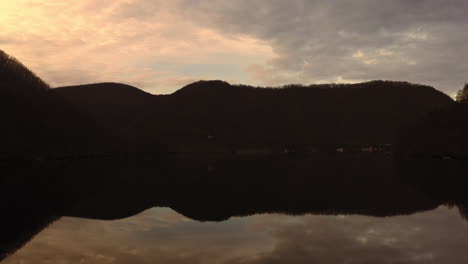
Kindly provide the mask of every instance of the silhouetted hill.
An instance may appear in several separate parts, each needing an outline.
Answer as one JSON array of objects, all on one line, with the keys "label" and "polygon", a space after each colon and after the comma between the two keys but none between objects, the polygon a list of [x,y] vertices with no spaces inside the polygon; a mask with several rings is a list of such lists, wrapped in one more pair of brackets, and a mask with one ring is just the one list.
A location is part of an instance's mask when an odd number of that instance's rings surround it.
[{"label": "silhouetted hill", "polygon": [[[93,84],[63,87],[53,89],[53,91],[60,95],[78,111],[86,115],[96,123],[100,125],[103,130],[101,140],[107,140],[109,145],[114,145],[112,151],[125,152],[144,151],[149,151],[146,147],[147,143],[144,139],[140,137],[141,132],[136,129],[137,124],[140,122],[142,117],[149,113],[154,101],[154,96],[134,87],[128,85],[116,83],[98,83]],[[156,118],[148,122],[157,122]],[[114,142],[109,141],[110,136]]]},{"label": "silhouetted hill", "polygon": [[209,134],[220,145],[263,145],[278,144],[283,145],[314,144],[350,144],[395,143],[400,129],[431,112],[454,103],[450,97],[428,86],[418,85],[403,82],[375,81],[358,84],[337,84],[304,86],[291,85],[280,88],[259,88],[241,85],[233,85],[220,81],[201,81],[189,85],[170,95],[157,97],[154,109],[155,113],[166,113],[158,117],[158,122],[152,122],[148,119],[144,130],[151,131],[170,142],[181,142],[187,139],[203,141]]},{"label": "silhouetted hill", "polygon": [[162,150],[181,151],[229,151],[236,148],[270,146],[279,148],[315,144],[395,144],[402,130],[429,113],[453,104],[453,99],[429,86],[412,84],[407,82],[375,81],[357,84],[328,84],[304,86],[300,85],[290,85],[278,88],[264,88],[241,85],[232,85],[223,81],[214,81],[201,81],[190,84],[172,94],[155,96],[128,85],[113,83],[93,84],[58,88],[53,90],[61,95],[79,111],[87,115],[107,129],[106,134],[117,134],[119,138],[115,145],[120,146],[121,151],[140,152],[149,152]]},{"label": "silhouetted hill", "polygon": [[45,127],[49,117],[47,93],[50,87],[18,61],[0,50],[0,118],[2,126],[0,133],[1,144],[0,145],[0,157],[11,156],[20,156],[29,155],[43,151],[47,144],[41,144],[47,136],[48,131]]},{"label": "silhouetted hill", "polygon": [[130,116],[135,115],[142,111],[146,110],[144,106],[151,102],[152,95],[145,92],[137,88],[128,85],[116,83],[99,83],[83,85],[60,87],[53,90],[62,95],[65,99],[79,109],[88,113],[92,114],[101,120],[112,120],[122,118],[122,115]]},{"label": "silhouetted hill", "polygon": [[439,157],[459,159],[464,159],[468,160],[468,142],[467,138],[468,132],[468,106],[461,103],[456,103],[427,115],[413,123],[401,132],[401,136],[399,140],[399,145],[398,152],[404,153],[408,153],[413,156],[419,158],[426,158]]},{"label": "silhouetted hill", "polygon": [[63,87],[50,90],[48,86],[19,62],[2,53],[0,57],[1,91],[9,91],[0,99],[4,103],[0,106],[6,128],[0,135],[7,139],[2,154],[59,156],[64,155],[93,155],[97,153],[154,152],[168,151],[229,152],[244,148],[289,148],[300,149],[304,146],[321,144],[340,145],[395,144],[400,140],[402,132],[428,115],[455,104],[451,98],[431,87],[404,82],[374,81],[356,84],[289,85],[277,88],[264,88],[241,85],[232,85],[223,81],[201,81],[190,84],[170,95],[153,96],[127,84],[105,83]]},{"label": "silhouetted hill", "polygon": [[92,136],[96,130],[86,118],[78,112],[59,95],[53,92],[48,85],[18,61],[0,50],[0,118],[3,126],[0,132],[0,159],[41,159],[48,156],[61,156],[79,153],[89,152],[91,146]]},{"label": "silhouetted hill", "polygon": [[4,52],[0,49],[0,95],[5,96],[5,95],[26,97],[31,96],[35,96],[43,94],[50,89],[49,85],[42,80],[33,73],[17,60]]},{"label": "silhouetted hill", "polygon": [[229,83],[219,80],[213,80],[209,81],[200,81],[187,85],[173,93],[173,95],[194,96],[214,96],[218,95],[232,92],[236,92]]}]

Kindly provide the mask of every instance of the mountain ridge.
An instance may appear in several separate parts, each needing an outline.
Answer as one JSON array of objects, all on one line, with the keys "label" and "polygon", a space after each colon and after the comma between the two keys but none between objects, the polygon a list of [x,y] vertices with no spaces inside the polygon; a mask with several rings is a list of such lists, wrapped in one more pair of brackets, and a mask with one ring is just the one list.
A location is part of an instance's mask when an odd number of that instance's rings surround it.
[{"label": "mountain ridge", "polygon": [[[166,151],[174,152],[191,150],[205,152],[211,149],[255,148],[263,146],[283,147],[316,144],[396,144],[406,128],[430,113],[456,104],[449,96],[429,86],[405,82],[375,81],[353,84],[333,84],[287,85],[280,87],[257,87],[246,85],[232,85],[222,80],[200,81],[192,83],[169,95],[153,95],[130,85],[110,82],[60,87],[52,89],[19,62],[4,54],[0,74],[12,69],[26,80],[33,80],[33,84],[42,84],[43,95],[34,102],[33,107],[25,101],[3,97],[4,101],[12,105],[13,115],[7,115],[7,108],[3,113],[6,117],[8,130],[0,132],[10,146],[3,150],[7,156],[9,151],[21,155],[36,155],[56,156],[68,152],[72,156],[87,153],[146,153]],[[10,80],[11,76],[0,75],[0,79]],[[29,88],[13,87],[20,90]]]}]

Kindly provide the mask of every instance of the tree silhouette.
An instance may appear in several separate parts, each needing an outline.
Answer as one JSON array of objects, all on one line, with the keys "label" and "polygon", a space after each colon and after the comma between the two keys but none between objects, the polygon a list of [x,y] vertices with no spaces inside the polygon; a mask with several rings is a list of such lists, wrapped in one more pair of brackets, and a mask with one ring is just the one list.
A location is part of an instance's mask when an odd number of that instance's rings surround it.
[{"label": "tree silhouette", "polygon": [[461,89],[457,92],[456,101],[463,104],[468,104],[468,83],[463,87],[465,88]]},{"label": "tree silhouette", "polygon": [[44,93],[50,89],[50,86],[38,77],[20,62],[14,58],[5,53],[4,51],[0,50],[0,93],[18,96],[36,96]]}]

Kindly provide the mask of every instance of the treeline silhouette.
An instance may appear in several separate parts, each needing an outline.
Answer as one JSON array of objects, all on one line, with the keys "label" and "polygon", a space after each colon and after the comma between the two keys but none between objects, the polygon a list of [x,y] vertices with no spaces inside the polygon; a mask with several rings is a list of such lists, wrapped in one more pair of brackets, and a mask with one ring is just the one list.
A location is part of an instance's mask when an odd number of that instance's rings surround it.
[{"label": "treeline silhouette", "polygon": [[[157,133],[168,142],[180,142],[185,139],[192,138],[191,140],[206,138],[209,134],[220,145],[248,146],[277,144],[281,145],[334,144],[360,144],[395,143],[398,131],[403,127],[430,112],[454,103],[448,96],[430,87],[402,82],[376,81],[358,84],[338,84],[305,86],[289,85],[282,88],[258,88],[242,85],[233,86],[221,81],[201,81],[189,85],[170,95],[156,97],[157,101],[152,116],[160,112],[159,122],[142,122],[146,126],[141,130]],[[173,133],[174,129],[179,134]]]},{"label": "treeline silhouette", "polygon": [[457,93],[456,97],[456,101],[462,104],[468,105],[468,84],[465,84],[463,89],[460,89]]},{"label": "treeline silhouette", "polygon": [[397,144],[405,130],[428,117],[431,112],[437,115],[452,115],[455,111],[459,116],[463,112],[450,97],[432,87],[404,82],[374,81],[357,84],[288,85],[276,88],[268,87],[261,88],[244,85],[232,85],[222,81],[200,81],[186,86],[170,95],[151,95],[131,86],[115,83],[90,84],[52,89],[17,61],[2,52],[0,67],[1,90],[6,91],[2,97],[1,111],[5,129],[0,132],[3,139],[2,157],[26,157],[40,159],[86,157],[109,155],[125,155],[167,152],[234,152],[240,149],[255,149],[268,148],[302,150],[317,144],[326,144],[338,147],[342,145]]},{"label": "treeline silhouette", "polygon": [[16,161],[36,159],[43,159],[47,157],[61,157],[73,155],[80,155],[102,151],[104,142],[113,135],[102,136],[102,130],[99,124],[95,123],[92,119],[67,102],[63,97],[18,61],[0,50],[0,116],[2,127],[0,131],[0,161],[11,160]]},{"label": "treeline silhouette", "polygon": [[463,88],[458,91],[455,102],[431,112],[412,122],[400,130],[395,151],[398,154],[406,155],[406,158],[439,158],[463,160],[468,160],[468,141],[466,136],[468,133],[468,83]]},{"label": "treeline silhouette", "polygon": [[5,53],[4,51],[0,50],[0,66],[1,86],[0,93],[4,96],[8,94],[13,95],[24,97],[31,97],[43,94],[49,90],[50,86],[38,77],[32,72],[19,62],[19,61]]},{"label": "treeline silhouette", "polygon": [[105,126],[110,131],[118,131],[121,140],[118,145],[125,151],[144,153],[159,151],[192,152],[225,152],[245,148],[283,148],[303,149],[310,145],[319,144],[340,145],[395,144],[401,129],[433,111],[441,109],[454,103],[452,99],[431,87],[403,82],[376,81],[359,84],[338,84],[305,86],[291,85],[281,88],[258,88],[242,85],[231,85],[222,81],[201,81],[189,85],[170,95],[151,95],[126,85],[110,83],[58,88],[56,92],[65,98],[80,111],[84,112]]}]

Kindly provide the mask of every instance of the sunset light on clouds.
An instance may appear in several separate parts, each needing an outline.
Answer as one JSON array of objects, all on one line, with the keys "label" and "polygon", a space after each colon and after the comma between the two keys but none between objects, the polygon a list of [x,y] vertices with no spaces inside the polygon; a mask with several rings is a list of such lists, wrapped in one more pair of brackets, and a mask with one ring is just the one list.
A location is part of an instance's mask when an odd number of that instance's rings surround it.
[{"label": "sunset light on clouds", "polygon": [[423,1],[378,1],[362,0],[350,2],[344,1],[245,1],[155,0],[117,0],[113,1],[93,0],[74,1],[64,0],[25,0],[11,1],[1,0],[0,5],[0,48],[18,59],[51,85],[57,86],[108,81],[129,83],[152,93],[170,93],[184,85],[200,79],[220,79],[235,83],[246,83],[256,85],[280,85],[290,83],[355,82],[379,79],[399,80],[427,84],[452,94],[466,82],[468,53],[465,47],[468,37],[464,29],[468,28],[467,1],[458,0],[442,2],[433,0]]},{"label": "sunset light on clouds", "polygon": [[13,55],[45,80],[55,86],[107,81],[122,82],[134,85],[154,93],[167,93],[199,79],[223,79],[235,82],[248,82],[249,75],[243,69],[251,63],[261,63],[272,56],[271,48],[262,41],[241,34],[224,36],[217,31],[199,26],[170,13],[167,6],[155,11],[150,18],[143,17],[139,18],[127,17],[132,8],[131,1],[64,1],[60,0],[38,1],[25,1],[1,3],[0,20],[3,24],[0,39],[0,46],[8,53]]}]

